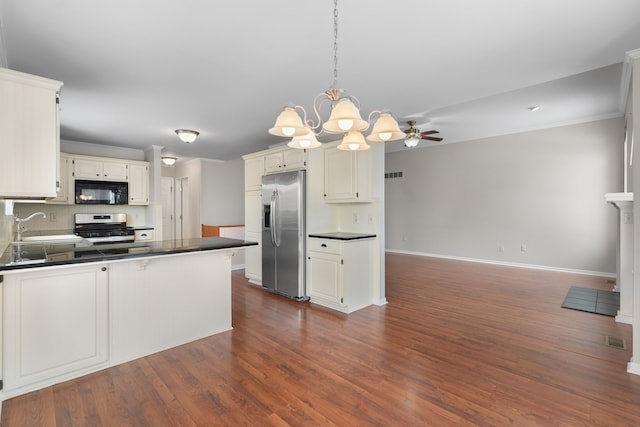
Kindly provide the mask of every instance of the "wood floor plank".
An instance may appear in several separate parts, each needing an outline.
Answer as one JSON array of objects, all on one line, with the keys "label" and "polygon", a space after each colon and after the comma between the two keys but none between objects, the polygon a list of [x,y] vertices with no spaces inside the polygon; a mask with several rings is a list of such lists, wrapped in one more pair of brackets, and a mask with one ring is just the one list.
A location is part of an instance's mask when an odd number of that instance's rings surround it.
[{"label": "wood floor plank", "polygon": [[624,339],[631,349],[631,327],[606,316],[560,308],[571,285],[610,290],[612,285],[606,278],[387,253],[386,305],[368,307],[348,315],[311,304],[291,301],[248,283],[240,270],[233,273],[233,330],[3,402],[1,426],[279,426],[494,426],[640,426],[640,377],[625,372],[632,353],[604,345],[605,334]]}]

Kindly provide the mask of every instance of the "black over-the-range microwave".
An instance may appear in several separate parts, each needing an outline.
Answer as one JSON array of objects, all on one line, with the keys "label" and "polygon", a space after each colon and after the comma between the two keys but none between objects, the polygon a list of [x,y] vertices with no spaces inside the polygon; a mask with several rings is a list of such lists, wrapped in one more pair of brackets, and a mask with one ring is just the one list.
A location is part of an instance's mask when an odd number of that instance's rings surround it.
[{"label": "black over-the-range microwave", "polygon": [[89,180],[75,180],[75,204],[110,205],[124,205],[128,204],[128,182],[99,181]]}]

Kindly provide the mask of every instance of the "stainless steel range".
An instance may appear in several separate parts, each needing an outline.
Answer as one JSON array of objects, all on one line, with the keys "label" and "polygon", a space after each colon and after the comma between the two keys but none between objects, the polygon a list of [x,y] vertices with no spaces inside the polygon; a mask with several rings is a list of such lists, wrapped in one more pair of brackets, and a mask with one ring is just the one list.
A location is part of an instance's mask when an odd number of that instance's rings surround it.
[{"label": "stainless steel range", "polygon": [[135,233],[133,229],[127,227],[126,220],[126,214],[122,213],[117,213],[113,214],[75,214],[75,226],[74,233],[79,236],[95,244],[105,243],[126,242],[133,242],[135,238]]}]

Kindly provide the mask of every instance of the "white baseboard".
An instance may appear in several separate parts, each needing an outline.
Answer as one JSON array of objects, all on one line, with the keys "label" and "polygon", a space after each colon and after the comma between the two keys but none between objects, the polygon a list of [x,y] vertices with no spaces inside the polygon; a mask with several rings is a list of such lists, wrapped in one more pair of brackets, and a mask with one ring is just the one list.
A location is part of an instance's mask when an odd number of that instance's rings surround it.
[{"label": "white baseboard", "polygon": [[509,262],[471,258],[419,252],[390,249],[386,249],[385,252],[431,257],[455,260],[481,263],[513,267],[551,271],[586,275],[611,278],[616,278],[616,273],[565,268],[550,266],[546,266]]},{"label": "white baseboard", "polygon": [[615,321],[619,323],[622,323],[632,325],[633,321],[633,317],[630,315],[621,314],[619,310],[616,316],[615,317]]},{"label": "white baseboard", "polygon": [[627,372],[632,373],[630,374],[640,375],[640,363],[632,361],[629,361],[627,365]]}]

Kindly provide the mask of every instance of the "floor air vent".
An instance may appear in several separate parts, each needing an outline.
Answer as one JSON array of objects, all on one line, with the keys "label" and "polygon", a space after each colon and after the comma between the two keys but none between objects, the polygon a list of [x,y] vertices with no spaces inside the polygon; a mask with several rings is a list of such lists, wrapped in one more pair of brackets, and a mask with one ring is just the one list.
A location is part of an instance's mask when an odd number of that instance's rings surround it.
[{"label": "floor air vent", "polygon": [[625,350],[627,350],[627,345],[626,340],[614,337],[609,336],[605,336],[605,344],[608,346]]}]

